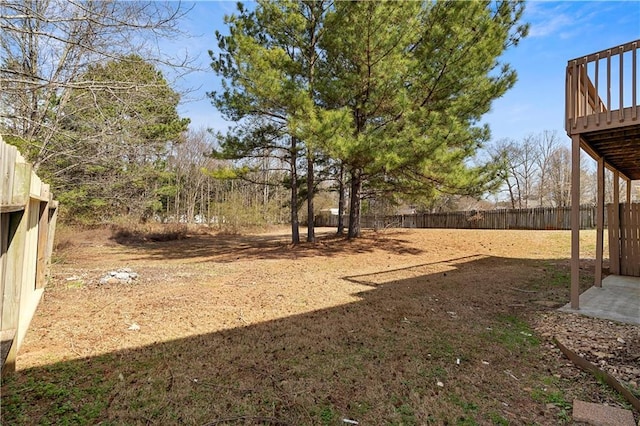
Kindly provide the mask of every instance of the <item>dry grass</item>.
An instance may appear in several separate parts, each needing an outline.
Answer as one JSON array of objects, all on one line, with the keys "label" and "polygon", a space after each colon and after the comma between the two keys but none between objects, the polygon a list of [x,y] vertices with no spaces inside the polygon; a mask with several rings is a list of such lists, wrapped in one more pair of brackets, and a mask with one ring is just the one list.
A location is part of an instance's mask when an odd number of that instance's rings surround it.
[{"label": "dry grass", "polygon": [[[485,424],[556,424],[568,421],[573,397],[620,402],[592,378],[571,368],[532,327],[533,319],[568,300],[568,232],[404,230],[367,233],[357,242],[336,238],[329,229],[316,244],[289,245],[286,231],[247,235],[187,233],[187,238],[163,241],[125,239],[121,244],[104,234],[76,233],[76,241],[66,247],[65,261],[54,266],[54,279],[43,300],[18,359],[19,373],[2,384],[2,424],[239,424],[338,425],[351,418],[362,425]],[[135,284],[97,285],[98,279],[106,270],[129,266],[142,276]],[[587,261],[584,286],[588,286],[591,266]],[[133,322],[141,327],[138,331],[128,330]]]},{"label": "dry grass", "polygon": [[112,239],[121,244],[141,243],[150,242],[166,242],[170,241],[181,240],[187,237],[188,228],[186,224],[171,224],[165,225],[154,223],[137,223],[139,224],[117,225],[112,226]]}]

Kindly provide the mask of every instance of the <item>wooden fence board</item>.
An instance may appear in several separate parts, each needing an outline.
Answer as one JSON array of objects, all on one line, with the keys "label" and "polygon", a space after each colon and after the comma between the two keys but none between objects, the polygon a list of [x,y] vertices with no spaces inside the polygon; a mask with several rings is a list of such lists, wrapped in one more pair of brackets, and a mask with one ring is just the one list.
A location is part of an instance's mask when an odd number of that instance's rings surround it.
[{"label": "wooden fence board", "polygon": [[[16,336],[20,321],[20,317],[19,312],[21,304],[21,298],[25,249],[27,229],[27,220],[28,208],[22,212],[15,212],[11,214],[8,233],[14,237],[9,240],[7,255],[7,267],[3,271],[4,275],[2,278],[4,282],[2,298],[3,307],[2,330],[15,330],[12,335]],[[15,370],[15,360],[18,348],[14,340],[10,345],[5,358],[2,368],[3,372]]]},{"label": "wooden fence board", "polygon": [[629,209],[622,206],[619,212],[620,214],[620,232],[619,236],[620,242],[620,250],[619,254],[620,258],[620,273],[626,276],[627,270],[627,257],[629,253],[629,247],[628,243],[629,241],[627,233],[628,229],[629,221],[628,213],[629,215]]},{"label": "wooden fence board", "polygon": [[609,223],[612,225],[608,227],[610,254],[610,273],[630,276],[640,276],[640,204],[636,203],[629,204],[623,203],[618,207],[612,204],[608,206],[607,211]]},{"label": "wooden fence board", "polygon": [[0,143],[0,206],[7,206],[12,204],[14,181],[14,166],[16,162],[17,150],[15,147],[2,143]]},{"label": "wooden fence board", "polygon": [[620,210],[620,228],[618,234],[620,250],[619,254],[620,262],[620,274],[630,276],[640,276],[640,204],[622,204]]}]

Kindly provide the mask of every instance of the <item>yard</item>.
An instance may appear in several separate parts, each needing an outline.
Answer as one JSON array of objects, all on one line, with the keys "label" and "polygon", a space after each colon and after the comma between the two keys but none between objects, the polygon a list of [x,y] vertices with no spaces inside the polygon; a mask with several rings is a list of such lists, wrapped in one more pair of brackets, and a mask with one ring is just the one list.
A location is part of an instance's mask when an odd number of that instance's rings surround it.
[{"label": "yard", "polygon": [[[2,424],[58,424],[344,425],[356,420],[360,425],[477,424],[554,424],[570,422],[573,398],[629,408],[611,389],[569,363],[550,341],[554,334],[592,361],[607,368],[637,394],[640,369],[636,373],[640,348],[638,328],[554,311],[568,301],[570,232],[566,231],[399,230],[367,231],[359,240],[349,241],[333,236],[334,229],[321,228],[319,243],[291,246],[285,229],[242,235],[215,234],[200,230],[174,241],[146,241],[134,238],[114,239],[110,230],[60,230],[50,283],[18,356],[18,373],[2,382]],[[100,283],[102,276],[125,267],[140,275],[130,283],[116,282]],[[582,234],[583,259],[594,258],[595,232],[587,231]],[[584,290],[592,284],[593,261],[583,261]]]}]

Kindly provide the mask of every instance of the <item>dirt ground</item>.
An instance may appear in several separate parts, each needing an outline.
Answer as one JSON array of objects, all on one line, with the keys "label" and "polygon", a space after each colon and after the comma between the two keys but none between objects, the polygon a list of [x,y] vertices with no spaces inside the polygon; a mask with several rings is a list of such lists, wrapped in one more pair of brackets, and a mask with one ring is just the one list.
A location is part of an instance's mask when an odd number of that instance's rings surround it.
[{"label": "dirt ground", "polygon": [[[52,277],[17,360],[19,372],[2,386],[2,424],[38,424],[64,418],[75,424],[345,424],[344,419],[367,424],[548,424],[569,423],[573,398],[630,408],[614,392],[571,364],[550,342],[553,335],[613,374],[638,396],[640,377],[640,333],[638,327],[558,313],[554,309],[568,302],[569,233],[564,231],[401,230],[366,231],[358,241],[335,237],[333,229],[318,229],[319,242],[291,246],[286,228],[247,235],[228,235],[200,230],[176,241],[113,240],[110,230],[61,230],[52,268]],[[130,283],[100,280],[110,272],[126,268],[139,276]],[[594,258],[595,233],[582,234],[582,258]],[[583,288],[590,287],[594,261],[583,261]],[[35,378],[51,386],[36,385]]]}]

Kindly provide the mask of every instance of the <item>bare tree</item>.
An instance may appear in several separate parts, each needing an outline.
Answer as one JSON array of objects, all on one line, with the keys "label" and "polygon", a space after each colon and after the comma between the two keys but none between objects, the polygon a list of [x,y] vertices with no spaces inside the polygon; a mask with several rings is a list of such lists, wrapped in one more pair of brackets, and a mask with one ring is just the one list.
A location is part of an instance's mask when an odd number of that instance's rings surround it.
[{"label": "bare tree", "polygon": [[547,189],[549,176],[549,169],[552,156],[558,148],[560,143],[557,132],[545,130],[541,134],[532,137],[534,143],[537,151],[536,160],[538,172],[537,186],[538,200],[539,206],[543,206],[547,205],[548,199],[548,191]]},{"label": "bare tree", "polygon": [[0,4],[0,130],[22,149],[37,168],[44,163],[53,161],[56,156],[70,154],[51,146],[55,138],[64,137],[61,124],[73,90],[84,89],[96,92],[127,89],[133,91],[137,89],[136,83],[129,81],[102,81],[81,79],[91,64],[117,60],[134,53],[155,64],[187,66],[189,62],[172,60],[163,56],[158,47],[158,39],[178,34],[178,21],[186,12],[180,3],[144,1],[127,2],[111,0],[97,1],[67,0],[3,0]]},{"label": "bare tree", "polygon": [[512,208],[525,208],[529,207],[529,200],[534,199],[534,189],[538,171],[537,163],[538,159],[538,154],[536,146],[536,138],[532,136],[527,136],[521,143],[510,139],[503,139],[497,142],[493,149],[492,155],[496,161],[500,161],[504,162],[505,168],[501,176],[508,192]]},{"label": "bare tree", "polygon": [[569,149],[565,147],[560,147],[552,153],[549,160],[548,177],[549,186],[548,187],[549,197],[553,206],[560,207],[565,207],[570,205],[571,197],[571,153]]},{"label": "bare tree", "polygon": [[[184,216],[187,222],[193,222],[197,213],[208,220],[208,206],[206,202],[208,190],[207,184],[210,177],[205,171],[216,167],[222,162],[210,156],[213,146],[213,137],[204,127],[197,130],[190,130],[184,136],[182,143],[175,145],[170,155],[170,167],[175,174],[176,181],[174,199],[176,217]],[[199,212],[196,211],[199,203]]]},{"label": "bare tree", "polygon": [[[533,207],[530,203],[534,201],[536,206],[568,206],[570,202],[571,168],[571,154],[569,148],[562,143],[555,131],[545,131],[539,134],[531,134],[519,141],[504,139],[495,143],[490,152],[495,161],[503,161],[504,167],[501,177],[503,181],[503,191],[508,192],[511,208],[524,208]],[[580,190],[582,203],[595,203],[596,191],[595,171],[591,172],[587,155],[583,153],[581,164],[581,186]]]},{"label": "bare tree", "polygon": [[538,162],[539,153],[537,139],[534,135],[530,135],[524,138],[517,153],[517,158],[521,165],[514,171],[516,178],[520,180],[522,189],[521,198],[521,202],[525,203],[520,207],[529,208],[529,201],[534,199],[534,186],[539,173]]}]

